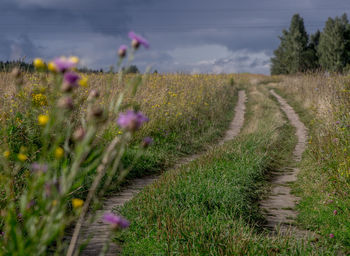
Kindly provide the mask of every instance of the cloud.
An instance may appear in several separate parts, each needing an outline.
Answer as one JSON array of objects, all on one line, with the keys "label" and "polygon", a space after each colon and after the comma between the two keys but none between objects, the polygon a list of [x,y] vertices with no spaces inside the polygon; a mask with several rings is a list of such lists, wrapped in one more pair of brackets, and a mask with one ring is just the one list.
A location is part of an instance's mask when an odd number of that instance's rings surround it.
[{"label": "cloud", "polygon": [[269,58],[273,51],[279,44],[278,36],[283,28],[287,28],[293,13],[299,13],[304,17],[308,32],[312,32],[323,27],[324,23],[329,16],[334,17],[350,10],[349,0],[297,0],[293,1],[249,0],[242,1],[222,0],[215,1],[209,0],[166,0],[160,1],[148,0],[0,0],[0,21],[2,33],[0,40],[0,59],[7,59],[26,55],[29,59],[38,56],[49,58],[61,55],[75,54],[80,56],[84,65],[94,68],[106,68],[115,62],[115,51],[121,43],[130,44],[126,34],[131,29],[145,36],[151,42],[151,51],[138,51],[135,63],[143,70],[151,63],[158,71],[207,72],[219,73],[221,72],[244,71],[268,73]]},{"label": "cloud", "polygon": [[222,73],[245,73],[243,72],[268,74],[270,67],[270,60],[271,56],[264,51],[254,52],[244,49],[245,50],[234,51],[228,56],[224,58],[217,59],[213,61],[207,63],[203,63],[193,64],[196,68],[193,70],[199,70],[204,73],[213,73],[217,74]]},{"label": "cloud", "polygon": [[31,62],[32,56],[37,56],[41,50],[42,48],[39,46],[35,45],[31,39],[27,36],[27,35],[23,34],[17,38],[13,39],[3,38],[0,39],[0,61],[3,60],[15,60],[24,59]]},{"label": "cloud", "polygon": [[[172,57],[167,60],[169,61],[163,60],[161,65],[157,65],[161,71],[170,72],[175,71],[179,72],[202,73],[233,73],[237,72],[241,73],[244,72],[268,74],[270,67],[270,62],[271,54],[266,51],[254,51],[247,49],[232,51],[222,45],[206,45],[202,46],[196,47],[177,48],[176,50],[170,51],[168,55]],[[185,54],[189,54],[194,57],[191,62],[191,58],[182,58]]]}]

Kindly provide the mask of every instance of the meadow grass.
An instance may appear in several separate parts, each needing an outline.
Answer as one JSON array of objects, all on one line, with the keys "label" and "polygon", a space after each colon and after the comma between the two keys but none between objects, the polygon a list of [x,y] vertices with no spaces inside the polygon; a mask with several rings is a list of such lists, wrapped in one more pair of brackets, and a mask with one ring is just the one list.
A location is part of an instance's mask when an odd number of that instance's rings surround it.
[{"label": "meadow grass", "polygon": [[243,134],[219,147],[214,148],[200,158],[189,164],[167,172],[157,181],[143,191],[121,209],[117,209],[131,221],[130,229],[120,234],[115,238],[116,242],[121,243],[123,248],[123,255],[266,255],[283,254],[294,255],[304,253],[312,255],[314,249],[317,254],[331,255],[313,245],[306,246],[306,243],[289,237],[270,237],[262,227],[264,220],[259,210],[258,202],[264,196],[268,186],[266,182],[269,170],[277,168],[284,163],[294,147],[295,139],[290,135],[294,133],[293,128],[285,122],[277,104],[269,97],[265,88],[259,89],[255,86],[247,86],[249,100],[248,105],[247,119]]},{"label": "meadow grass", "polygon": [[349,218],[350,202],[349,198],[350,184],[349,174],[350,170],[349,146],[350,132],[350,117],[349,113],[350,105],[349,77],[337,75],[328,76],[317,74],[292,77],[284,77],[282,82],[273,86],[287,99],[300,115],[303,121],[309,129],[309,143],[300,166],[301,171],[297,182],[294,186],[294,192],[302,198],[298,206],[298,224],[307,229],[312,230],[319,234],[325,247],[338,249],[346,254],[350,253],[350,225]]},{"label": "meadow grass", "polygon": [[[130,94],[125,96],[125,101],[122,108],[126,109],[133,107],[140,109],[149,117],[150,121],[139,131],[135,135],[123,158],[124,166],[131,165],[144,136],[151,136],[154,141],[153,146],[138,159],[130,173],[130,177],[143,175],[158,172],[172,165],[178,157],[201,150],[208,144],[218,139],[222,134],[232,116],[235,99],[236,85],[228,84],[231,76],[191,75],[173,75],[148,75],[144,80],[144,84],[138,90],[135,96]],[[2,143],[5,143],[12,155],[16,155],[24,144],[29,152],[37,152],[40,148],[38,137],[40,129],[36,122],[37,115],[44,113],[52,106],[46,105],[47,89],[42,82],[42,74],[29,74],[25,76],[25,85],[22,89],[21,94],[17,99],[13,97],[15,82],[10,74],[4,73],[0,78],[0,89],[3,93],[0,121],[2,125],[1,134],[3,138]],[[118,75],[99,74],[88,75],[89,85],[80,89],[78,93],[78,98],[87,98],[90,90],[99,89],[101,96],[98,104],[107,105],[111,99],[117,97],[122,91],[122,86],[118,81]],[[106,144],[113,138],[123,132],[114,121],[105,124],[99,133],[99,143]],[[75,110],[74,119],[78,121],[87,110],[86,104],[81,104]],[[139,79],[139,76],[127,76],[128,80]],[[237,82],[241,79],[233,76]],[[35,160],[35,155],[29,157]]]},{"label": "meadow grass", "polygon": [[[14,173],[3,172],[5,179],[1,179],[0,186],[5,195],[0,202],[4,210],[1,216],[11,216],[5,228],[5,218],[0,218],[0,231],[5,233],[4,239],[0,240],[0,244],[10,244],[6,251],[32,252],[40,246],[39,254],[43,254],[46,246],[57,243],[62,246],[61,240],[65,225],[74,222],[78,216],[89,188],[99,174],[96,170],[99,166],[99,162],[109,144],[127,138],[129,142],[125,150],[118,146],[122,156],[122,166],[129,170],[133,164],[129,177],[146,175],[153,172],[158,172],[171,165],[181,156],[201,150],[221,136],[228,125],[233,113],[236,90],[239,85],[247,77],[238,75],[129,75],[121,82],[118,74],[82,75],[90,83],[84,84],[69,94],[74,98],[74,107],[61,112],[55,103],[61,98],[66,96],[54,86],[61,83],[61,75],[41,73],[15,75],[1,72],[0,79],[0,90],[3,95],[1,99],[0,124],[2,157],[10,163],[3,166],[13,167]],[[53,197],[52,191],[35,191],[34,185],[38,182],[43,187],[52,183],[44,183],[46,178],[53,175],[53,183],[63,172],[69,174],[66,170],[72,162],[86,148],[90,153],[82,158],[76,180],[71,180],[72,185],[67,194],[63,193],[62,202],[47,197]],[[99,127],[91,145],[77,147],[78,152],[72,152],[77,142],[72,140],[73,133],[91,112],[89,97],[93,91],[95,96],[93,103],[109,113],[95,122]],[[125,98],[118,111],[140,110],[147,115],[150,121],[132,135],[118,126],[116,121],[117,117],[111,109],[112,103],[123,93]],[[40,215],[45,214],[48,219],[57,213],[46,212],[50,209],[51,202],[60,214],[60,218],[54,220],[55,230],[40,243],[36,239],[40,239],[46,229],[37,230],[30,228],[34,221],[40,221]],[[121,180],[120,175],[126,172],[120,167],[114,176],[107,173],[102,179],[102,185],[111,177],[116,178],[111,189],[118,189]],[[154,145],[140,155],[140,150],[144,136],[153,136]],[[45,165],[36,165],[44,171],[33,172],[32,165],[38,161],[47,161]],[[45,117],[45,124],[49,121],[50,131],[41,125],[40,115]],[[65,183],[60,180],[57,189],[58,195]],[[55,168],[54,172],[46,172],[46,167]],[[99,192],[107,189],[101,186],[96,188]],[[32,238],[26,237],[27,232],[33,232]],[[137,88],[141,78],[144,85]],[[125,84],[129,84],[129,89],[124,91]],[[94,207],[98,205],[98,201],[94,198]],[[10,181],[11,194],[7,189]],[[110,170],[115,165],[105,166]],[[99,90],[99,98],[94,90]],[[22,243],[27,245],[17,249]],[[56,114],[59,120],[52,119]],[[56,153],[61,144],[60,153]],[[14,232],[6,232],[12,228]]]}]

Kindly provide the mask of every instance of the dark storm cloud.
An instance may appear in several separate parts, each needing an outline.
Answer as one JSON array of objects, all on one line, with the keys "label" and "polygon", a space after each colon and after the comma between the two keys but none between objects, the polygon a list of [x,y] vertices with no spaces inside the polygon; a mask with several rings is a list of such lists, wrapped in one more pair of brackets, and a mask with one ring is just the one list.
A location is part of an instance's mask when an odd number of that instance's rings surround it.
[{"label": "dark storm cloud", "polygon": [[12,0],[2,0],[0,4],[0,59],[6,59],[21,55],[31,58],[38,56],[50,58],[62,54],[76,54],[82,57],[83,64],[94,68],[107,67],[114,62],[116,48],[122,43],[128,43],[127,32],[132,29],[147,37],[151,43],[151,49],[140,53],[135,63],[143,69],[150,63],[160,71],[217,72],[246,71],[267,73],[270,56],[279,43],[278,36],[283,28],[287,28],[291,17],[295,13],[300,13],[304,18],[308,32],[313,32],[317,29],[321,29],[329,16],[334,17],[350,10],[350,2],[346,0],[247,0],[243,1],[233,0],[161,0]]}]

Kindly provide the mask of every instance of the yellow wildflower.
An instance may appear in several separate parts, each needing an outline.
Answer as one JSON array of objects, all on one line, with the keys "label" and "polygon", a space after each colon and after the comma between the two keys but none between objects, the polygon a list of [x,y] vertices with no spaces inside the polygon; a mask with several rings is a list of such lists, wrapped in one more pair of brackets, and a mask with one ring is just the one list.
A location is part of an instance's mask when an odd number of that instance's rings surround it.
[{"label": "yellow wildflower", "polygon": [[9,158],[10,154],[10,151],[6,150],[7,151],[4,151],[3,155],[5,158]]},{"label": "yellow wildflower", "polygon": [[76,64],[78,64],[80,60],[79,59],[79,58],[75,56],[71,56],[69,59],[70,61]]},{"label": "yellow wildflower", "polygon": [[57,70],[56,66],[53,62],[49,62],[48,65],[48,70],[52,72],[57,72]]},{"label": "yellow wildflower", "polygon": [[78,82],[80,86],[85,87],[87,87],[88,83],[88,80],[86,76],[84,76],[78,81],[80,82]]},{"label": "yellow wildflower", "polygon": [[45,64],[43,60],[39,58],[35,58],[37,59],[34,59],[33,64],[35,67],[35,68],[39,69],[43,69],[45,66]]},{"label": "yellow wildflower", "polygon": [[46,125],[47,124],[49,120],[49,116],[47,115],[42,115],[42,114],[38,116],[38,124],[42,126]]},{"label": "yellow wildflower", "polygon": [[21,153],[20,152],[17,156],[19,160],[23,162],[27,160],[28,158],[25,154]]},{"label": "yellow wildflower", "polygon": [[72,204],[74,208],[79,208],[83,206],[84,202],[83,200],[77,198],[73,198],[72,200]]},{"label": "yellow wildflower", "polygon": [[64,154],[64,150],[60,147],[58,147],[55,149],[55,153],[53,154],[55,154],[55,158],[57,159],[61,159],[62,158]]},{"label": "yellow wildflower", "polygon": [[46,96],[41,93],[36,93],[38,94],[32,94],[32,101],[34,105],[39,106],[46,106],[47,104],[47,100]]}]

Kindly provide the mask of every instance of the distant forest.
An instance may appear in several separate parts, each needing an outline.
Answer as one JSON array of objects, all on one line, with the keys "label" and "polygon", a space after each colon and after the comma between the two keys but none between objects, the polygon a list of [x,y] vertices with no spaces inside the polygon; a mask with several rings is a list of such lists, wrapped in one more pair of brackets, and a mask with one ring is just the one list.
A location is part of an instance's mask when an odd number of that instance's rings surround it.
[{"label": "distant forest", "polygon": [[330,18],[326,21],[325,26],[322,32],[318,30],[313,34],[309,35],[305,28],[303,19],[299,14],[295,14],[292,18],[290,26],[288,30],[283,30],[280,38],[280,45],[274,52],[274,56],[271,60],[271,74],[291,74],[307,72],[324,71],[342,73],[350,71],[350,26],[347,14],[344,14],[340,17]]},{"label": "distant forest", "polygon": [[[18,61],[0,61],[0,72],[10,72],[14,67],[18,68],[23,71],[28,72],[34,72],[35,70],[34,66],[32,63],[28,63],[21,60],[16,60]],[[128,73],[141,73],[136,65],[130,65],[129,67],[125,68],[123,68],[123,72],[127,74]],[[79,68],[78,71],[82,73],[104,73],[103,69],[97,70],[85,68]],[[156,70],[154,73],[158,73]]]},{"label": "distant forest", "polygon": [[[28,72],[34,72],[35,70],[34,66],[32,63],[28,63],[22,60],[18,60],[14,61],[0,61],[0,72],[9,72],[14,68],[16,67],[23,71]],[[82,73],[102,73],[104,72],[103,69],[97,70],[85,68],[79,68],[78,71]]]}]

